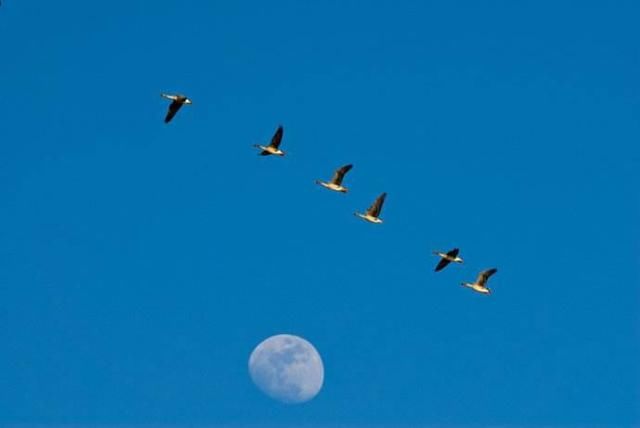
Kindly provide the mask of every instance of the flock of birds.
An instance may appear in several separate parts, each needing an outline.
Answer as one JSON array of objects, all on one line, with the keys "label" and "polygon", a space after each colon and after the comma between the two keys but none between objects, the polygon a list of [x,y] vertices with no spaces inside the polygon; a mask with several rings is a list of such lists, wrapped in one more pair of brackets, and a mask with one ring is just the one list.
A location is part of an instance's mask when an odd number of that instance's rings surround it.
[{"label": "flock of birds", "polygon": [[[349,189],[342,184],[345,176],[352,168],[353,164],[347,164],[337,169],[329,181],[316,180],[316,184],[333,191],[343,193],[347,193]],[[370,223],[379,224],[384,223],[380,216],[387,195],[384,191],[376,199],[368,209],[363,213],[356,212],[354,215]],[[272,137],[270,143],[266,145],[255,144],[254,146],[260,150],[259,154],[263,156],[275,155],[284,157],[285,153],[280,147],[283,137],[284,131],[282,126],[279,126]],[[162,93],[161,96],[171,101],[164,122],[169,123],[175,116],[182,106],[192,104],[192,101],[187,97],[181,94],[168,94]],[[497,268],[492,268],[480,272],[474,282],[463,282],[462,285],[482,294],[488,294],[492,291],[487,287],[487,283],[490,277],[497,272]],[[433,254],[441,258],[435,268],[435,272],[441,271],[451,263],[457,263],[462,264],[463,260],[459,255],[460,250],[457,247],[446,252],[434,251]]]}]

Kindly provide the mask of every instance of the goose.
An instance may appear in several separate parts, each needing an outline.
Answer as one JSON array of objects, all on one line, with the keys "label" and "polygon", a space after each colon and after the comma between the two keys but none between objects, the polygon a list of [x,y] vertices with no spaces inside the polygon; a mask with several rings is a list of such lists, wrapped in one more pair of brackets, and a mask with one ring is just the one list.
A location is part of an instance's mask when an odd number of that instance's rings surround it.
[{"label": "goose", "polygon": [[271,140],[270,144],[267,146],[256,144],[253,146],[261,149],[260,155],[262,156],[273,155],[284,156],[285,152],[279,149],[279,147],[283,137],[283,127],[279,126],[275,132]]},{"label": "goose", "polygon": [[172,101],[168,108],[166,116],[164,120],[165,123],[169,123],[184,104],[192,104],[191,100],[185,96],[180,94],[173,95],[162,93],[161,92],[161,96]]},{"label": "goose", "polygon": [[329,182],[325,182],[320,180],[316,180],[316,184],[320,185],[326,188],[334,191],[343,193],[347,193],[348,189],[346,187],[342,186],[342,182],[346,173],[353,168],[353,164],[348,164],[339,168],[335,171],[333,176]]},{"label": "goose", "polygon": [[463,259],[457,255],[460,253],[458,248],[455,248],[445,253],[436,251],[432,252],[441,258],[441,259],[435,268],[435,273],[443,269],[452,262],[459,263],[463,263]]},{"label": "goose", "polygon": [[380,194],[373,204],[368,208],[364,214],[357,212],[353,214],[369,222],[378,224],[383,223],[383,220],[379,218],[380,213],[387,195],[385,191],[384,193]]},{"label": "goose", "polygon": [[474,283],[469,283],[463,282],[462,285],[471,288],[476,291],[480,293],[487,294],[491,293],[490,289],[486,287],[486,283],[491,276],[497,272],[497,268],[492,268],[481,272]]}]

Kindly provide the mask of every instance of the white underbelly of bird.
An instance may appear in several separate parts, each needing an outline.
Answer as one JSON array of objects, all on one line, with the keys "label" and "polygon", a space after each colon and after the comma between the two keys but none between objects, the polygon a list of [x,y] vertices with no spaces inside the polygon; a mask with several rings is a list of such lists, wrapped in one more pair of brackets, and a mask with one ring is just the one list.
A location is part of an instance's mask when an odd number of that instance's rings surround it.
[{"label": "white underbelly of bird", "polygon": [[264,151],[273,155],[277,155],[281,156],[285,154],[284,153],[282,150],[274,148],[275,147],[270,146],[266,146],[258,145],[257,147]]},{"label": "white underbelly of bird", "polygon": [[357,213],[355,214],[359,216],[359,217],[369,222],[378,224],[383,223],[383,219],[382,221],[380,218],[365,214]]},{"label": "white underbelly of bird", "polygon": [[317,181],[319,182],[317,183],[326,188],[337,192],[345,193],[349,190],[347,188],[342,186],[343,185],[337,185],[333,183],[329,183],[321,181]]},{"label": "white underbelly of bird", "polygon": [[486,288],[478,285],[476,284],[463,284],[466,286],[472,289],[477,292],[484,294],[488,294],[490,293],[489,289]]}]

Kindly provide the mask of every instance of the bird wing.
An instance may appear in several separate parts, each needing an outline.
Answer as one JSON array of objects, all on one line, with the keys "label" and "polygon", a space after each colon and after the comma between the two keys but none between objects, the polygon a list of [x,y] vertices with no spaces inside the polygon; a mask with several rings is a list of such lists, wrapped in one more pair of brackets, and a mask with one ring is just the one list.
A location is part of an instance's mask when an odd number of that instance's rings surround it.
[{"label": "bird wing", "polygon": [[332,183],[336,185],[341,185],[345,175],[353,166],[352,164],[348,164],[341,167],[336,170],[331,180]]},{"label": "bird wing", "polygon": [[169,123],[176,114],[183,104],[180,102],[176,100],[174,100],[169,106],[164,122]]},{"label": "bird wing", "polygon": [[450,262],[450,261],[444,258],[441,258],[441,259],[438,263],[435,269],[435,272],[437,272],[445,268]]},{"label": "bird wing", "polygon": [[283,137],[283,127],[279,126],[273,136],[269,145],[277,149],[279,146]]},{"label": "bird wing", "polygon": [[374,217],[378,217],[379,216],[386,198],[386,193],[382,193],[374,202],[369,208],[366,213]]},{"label": "bird wing", "polygon": [[448,256],[453,258],[457,257],[459,253],[459,249],[457,248],[455,248],[446,253]]},{"label": "bird wing", "polygon": [[478,285],[485,286],[486,283],[491,276],[497,272],[497,268],[493,268],[481,272],[478,276],[476,281]]}]

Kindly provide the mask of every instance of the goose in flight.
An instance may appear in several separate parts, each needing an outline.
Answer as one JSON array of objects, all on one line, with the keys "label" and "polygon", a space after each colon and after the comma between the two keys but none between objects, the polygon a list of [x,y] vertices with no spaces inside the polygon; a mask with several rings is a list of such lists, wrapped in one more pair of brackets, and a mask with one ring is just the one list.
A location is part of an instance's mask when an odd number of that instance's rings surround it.
[{"label": "goose in flight", "polygon": [[488,294],[491,292],[489,288],[486,287],[486,283],[491,276],[497,272],[497,268],[493,268],[481,272],[474,283],[469,283],[463,282],[462,285],[469,287],[476,291],[484,294]]},{"label": "goose in flight", "polygon": [[270,144],[266,146],[256,144],[253,146],[262,150],[259,154],[263,156],[272,155],[284,156],[285,152],[279,149],[279,147],[283,137],[283,127],[279,126],[275,132],[271,140]]},{"label": "goose in flight", "polygon": [[356,212],[355,215],[369,222],[378,224],[383,223],[383,220],[379,218],[382,208],[386,198],[386,192],[384,192],[376,199],[372,205],[368,208],[364,214],[362,213]]},{"label": "goose in flight", "polygon": [[342,182],[346,173],[353,168],[352,164],[342,166],[335,171],[333,176],[329,182],[325,182],[320,180],[316,180],[316,184],[320,185],[326,188],[338,192],[345,193],[349,190],[346,187],[342,186]]},{"label": "goose in flight", "polygon": [[172,101],[168,108],[166,116],[164,120],[165,123],[169,123],[184,104],[192,104],[191,100],[185,96],[180,94],[173,95],[162,93],[161,92],[161,96]]},{"label": "goose in flight", "polygon": [[463,259],[457,255],[460,253],[458,248],[455,248],[445,253],[436,251],[432,252],[441,258],[441,259],[435,268],[435,273],[443,269],[452,262],[459,263],[463,263]]}]

